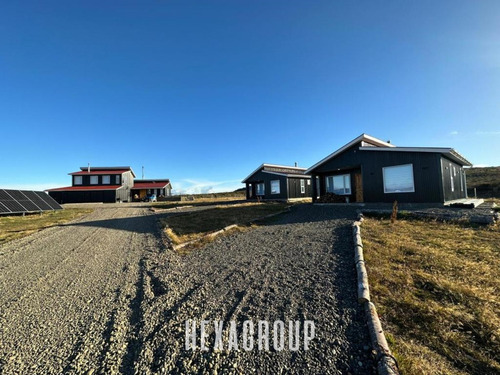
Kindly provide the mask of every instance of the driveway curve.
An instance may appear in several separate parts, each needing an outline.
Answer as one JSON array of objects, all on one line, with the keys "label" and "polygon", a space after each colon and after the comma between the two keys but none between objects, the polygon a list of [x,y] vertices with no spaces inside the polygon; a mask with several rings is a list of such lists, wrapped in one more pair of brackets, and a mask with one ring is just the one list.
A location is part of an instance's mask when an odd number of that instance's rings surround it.
[{"label": "driveway curve", "polygon": [[[220,237],[213,242],[186,255],[179,255],[165,248],[155,215],[147,206],[122,204],[99,207],[91,214],[75,222],[45,230],[0,246],[0,374],[89,374],[93,373],[152,374],[206,374],[245,373],[272,374],[373,374],[373,366],[363,314],[356,301],[356,282],[350,225],[355,213],[351,208],[301,205],[257,228]],[[314,322],[315,334],[307,350],[275,350],[243,350],[240,339],[239,350],[213,347],[214,328],[207,328],[207,350],[186,348],[186,321],[224,321],[222,332],[224,344],[230,332],[229,322],[234,321],[240,333],[243,321],[283,321]]]}]

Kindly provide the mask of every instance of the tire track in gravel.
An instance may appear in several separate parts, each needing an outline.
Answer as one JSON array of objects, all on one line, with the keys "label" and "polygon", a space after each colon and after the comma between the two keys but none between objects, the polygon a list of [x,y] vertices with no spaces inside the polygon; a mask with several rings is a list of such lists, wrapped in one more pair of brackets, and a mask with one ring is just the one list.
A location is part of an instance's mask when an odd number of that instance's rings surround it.
[{"label": "tire track in gravel", "polygon": [[[362,313],[356,301],[356,281],[350,232],[350,219],[355,218],[355,211],[349,208],[337,209],[307,205],[302,206],[264,226],[245,232],[219,237],[213,242],[184,256],[169,252],[165,266],[157,265],[151,270],[164,293],[143,305],[144,326],[142,327],[143,347],[135,367],[140,373],[181,374],[195,373],[202,374],[224,373],[230,374],[249,373],[368,374],[373,373],[372,355],[363,348],[369,341]],[[223,338],[228,332],[228,322],[234,319],[240,328],[243,320],[266,320],[270,321],[313,320],[316,326],[316,336],[309,351],[277,351],[273,349],[264,352],[252,351],[241,351],[227,351],[227,341],[222,351],[213,350],[213,337],[209,338],[208,351],[185,350],[185,321],[190,319],[201,320],[224,320]],[[210,325],[206,333],[213,334],[214,330]]]},{"label": "tire track in gravel", "polygon": [[[58,252],[42,253],[42,262],[38,262],[38,267],[29,269],[30,272],[26,272],[26,268],[30,266],[29,261],[32,257],[31,250],[34,246],[45,248],[55,243],[62,243],[66,240],[66,232],[58,229],[66,225],[49,228],[44,230],[44,236],[28,236],[17,241],[6,247],[11,249],[11,257],[0,257],[0,263],[4,269],[0,277],[0,285],[6,280],[11,283],[15,283],[18,289],[16,290],[7,289],[6,293],[0,295],[0,306],[7,306],[10,299],[16,302],[20,302],[27,295],[22,293],[19,297],[19,289],[27,289],[28,293],[39,284],[53,275],[54,270],[56,270],[73,255],[73,253],[82,247],[102,230],[102,228],[96,228],[84,238],[83,242],[77,242],[73,247],[60,247]],[[116,217],[120,212],[114,211],[109,217],[110,220]],[[77,232],[84,232],[86,228],[75,228]],[[81,218],[73,223],[83,222]],[[80,233],[72,235],[80,237]],[[94,218],[96,213],[88,218]],[[4,263],[7,259],[8,264]]]},{"label": "tire track in gravel", "polygon": [[[67,225],[38,232],[27,238],[9,243],[0,248],[0,263],[9,270],[3,277],[0,286],[0,295],[8,295],[9,303],[0,304],[2,315],[0,322],[0,372],[7,374],[27,373],[36,374],[84,373],[90,370],[103,373],[129,372],[133,364],[128,362],[131,351],[129,345],[138,335],[140,326],[134,324],[142,320],[140,307],[145,292],[142,284],[146,272],[143,268],[145,255],[160,251],[163,247],[157,233],[156,218],[145,208],[123,205],[111,205],[99,208],[86,218]],[[29,280],[19,282],[24,276]],[[22,293],[24,298],[15,298]]]}]

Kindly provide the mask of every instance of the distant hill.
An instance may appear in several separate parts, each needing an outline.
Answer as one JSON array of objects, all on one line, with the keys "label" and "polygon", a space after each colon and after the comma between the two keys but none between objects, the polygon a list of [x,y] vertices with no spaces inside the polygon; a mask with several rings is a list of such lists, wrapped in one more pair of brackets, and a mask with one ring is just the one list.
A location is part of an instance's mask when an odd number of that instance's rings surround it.
[{"label": "distant hill", "polygon": [[466,169],[467,184],[469,197],[474,197],[474,188],[477,188],[477,196],[480,198],[489,198],[493,197],[500,198],[500,166],[495,167],[473,168]]}]

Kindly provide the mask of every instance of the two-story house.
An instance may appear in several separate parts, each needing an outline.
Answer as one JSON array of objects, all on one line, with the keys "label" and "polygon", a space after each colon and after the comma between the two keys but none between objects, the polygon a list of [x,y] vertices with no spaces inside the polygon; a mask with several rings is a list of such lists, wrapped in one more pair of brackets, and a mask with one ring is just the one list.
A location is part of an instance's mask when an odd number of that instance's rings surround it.
[{"label": "two-story house", "polygon": [[131,191],[134,185],[134,179],[135,175],[130,166],[124,167],[81,167],[79,171],[68,174],[72,176],[72,186],[52,189],[47,190],[48,194],[59,203],[107,202],[106,203],[130,201]]}]

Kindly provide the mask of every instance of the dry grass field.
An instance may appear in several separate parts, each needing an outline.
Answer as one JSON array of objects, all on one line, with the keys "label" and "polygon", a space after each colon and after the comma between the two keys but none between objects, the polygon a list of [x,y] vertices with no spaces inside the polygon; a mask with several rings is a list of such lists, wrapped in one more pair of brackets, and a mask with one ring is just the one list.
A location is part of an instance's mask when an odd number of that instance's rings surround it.
[{"label": "dry grass field", "polygon": [[403,374],[500,374],[500,231],[498,227],[478,227],[467,225],[414,220],[410,221],[400,220],[392,224],[389,219],[367,219],[362,226],[365,255],[372,297],[379,311],[386,334]]},{"label": "dry grass field", "polygon": [[88,213],[92,212],[92,209],[81,209],[71,208],[55,211],[48,211],[41,214],[33,214],[25,216],[6,216],[0,217],[0,244],[4,243],[8,241],[22,237],[38,231],[42,229],[50,227],[68,222]]},{"label": "dry grass field", "polygon": [[468,193],[472,197],[474,193],[474,188],[476,188],[477,194],[479,198],[499,197],[500,193],[500,167],[470,168],[466,170]]},{"label": "dry grass field", "polygon": [[248,222],[267,215],[283,211],[289,206],[281,203],[245,203],[236,205],[220,206],[200,211],[196,211],[181,215],[177,215],[162,219],[162,224],[166,229],[167,234],[173,240],[174,244],[178,244],[198,239],[210,232],[218,230],[233,224],[247,224]]},{"label": "dry grass field", "polygon": [[180,208],[188,206],[207,206],[219,204],[232,204],[241,203],[242,199],[240,199],[233,197],[221,197],[219,198],[198,198],[192,201],[187,200],[185,201],[166,201],[151,203],[152,207],[159,210],[164,209]]}]

